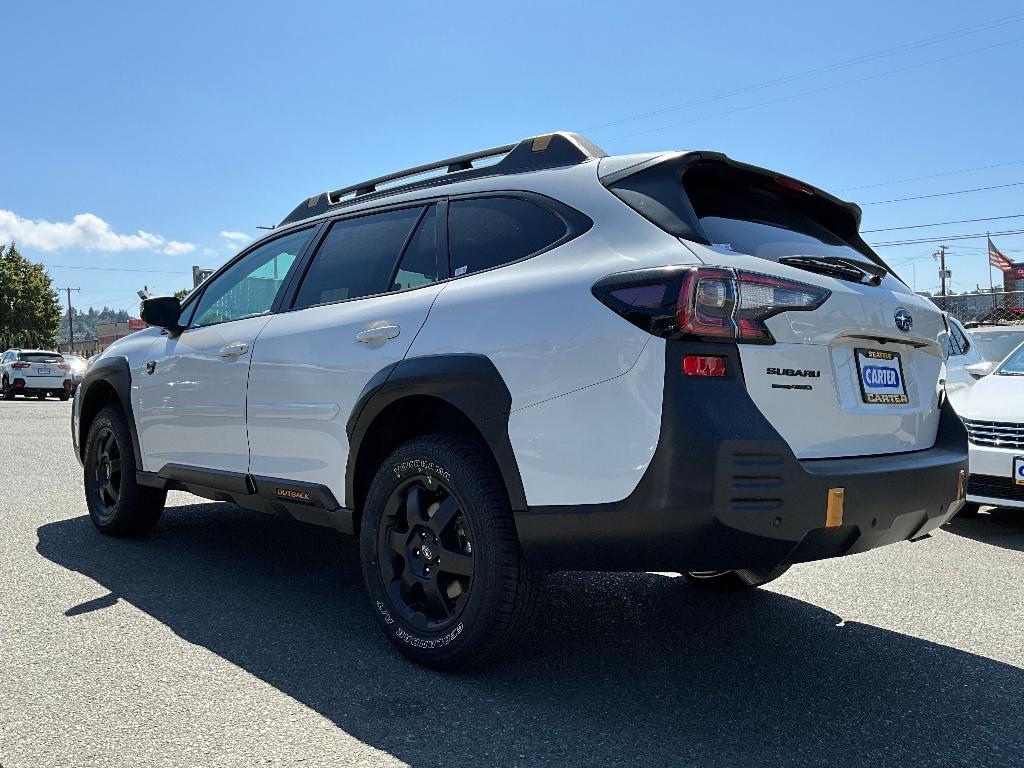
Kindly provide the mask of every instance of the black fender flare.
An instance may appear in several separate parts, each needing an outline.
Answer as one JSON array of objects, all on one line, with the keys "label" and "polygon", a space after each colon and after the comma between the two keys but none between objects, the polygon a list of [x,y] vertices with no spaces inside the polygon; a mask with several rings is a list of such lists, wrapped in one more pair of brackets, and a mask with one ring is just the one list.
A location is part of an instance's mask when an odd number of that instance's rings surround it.
[{"label": "black fender flare", "polygon": [[72,433],[76,454],[83,461],[84,441],[93,416],[107,403],[107,397],[98,402],[97,397],[103,397],[96,385],[101,382],[109,385],[116,395],[125,414],[131,436],[134,456],[137,467],[142,468],[142,453],[133,412],[131,396],[131,372],[127,358],[122,356],[111,356],[98,359],[90,366],[78,388],[76,409],[78,416],[78,424],[73,426]]},{"label": "black fender flare", "polygon": [[425,395],[438,399],[456,408],[470,420],[482,436],[493,456],[503,479],[513,511],[521,511],[527,508],[524,488],[509,436],[508,425],[512,399],[506,383],[490,359],[484,355],[459,353],[406,358],[377,372],[365,386],[354,406],[346,426],[349,442],[345,490],[347,507],[355,508],[355,472],[361,446],[377,416],[393,403],[410,396]]}]

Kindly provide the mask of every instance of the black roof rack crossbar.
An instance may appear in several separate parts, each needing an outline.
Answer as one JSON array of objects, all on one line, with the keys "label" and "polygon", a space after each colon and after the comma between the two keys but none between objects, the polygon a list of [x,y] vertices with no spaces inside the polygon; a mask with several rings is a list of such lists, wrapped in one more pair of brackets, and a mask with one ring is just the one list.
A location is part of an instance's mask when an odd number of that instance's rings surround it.
[{"label": "black roof rack crossbar", "polygon": [[[343,203],[364,199],[368,196],[386,195],[426,186],[445,184],[485,175],[508,174],[577,164],[588,160],[607,156],[605,152],[582,136],[566,132],[558,132],[524,139],[520,142],[478,151],[414,167],[313,196],[299,204],[278,226],[306,219],[322,214]],[[477,167],[472,163],[501,157],[500,161]],[[386,186],[406,179],[409,183]],[[428,178],[416,179],[433,172]]]}]

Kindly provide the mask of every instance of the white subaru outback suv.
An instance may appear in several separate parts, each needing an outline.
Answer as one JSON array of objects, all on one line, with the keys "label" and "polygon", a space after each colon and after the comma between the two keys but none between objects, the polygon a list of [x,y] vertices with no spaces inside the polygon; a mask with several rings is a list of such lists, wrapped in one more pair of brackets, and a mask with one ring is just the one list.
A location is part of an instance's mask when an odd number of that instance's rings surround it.
[{"label": "white subaru outback suv", "polygon": [[963,504],[968,441],[941,388],[946,327],[937,307],[916,296],[860,239],[858,208],[802,182],[710,152],[674,152],[612,157],[576,134],[555,133],[393,174],[305,199],[274,231],[239,254],[184,301],[160,297],[144,301],[141,315],[153,327],[116,343],[94,362],[74,398],[73,432],[90,514],[99,530],[112,536],[143,533],[156,523],[170,488],[357,533],[371,610],[392,644],[419,663],[445,668],[482,663],[504,652],[527,621],[542,571],[556,569],[680,571],[701,584],[757,586],[777,577],[790,565],[925,537]]}]

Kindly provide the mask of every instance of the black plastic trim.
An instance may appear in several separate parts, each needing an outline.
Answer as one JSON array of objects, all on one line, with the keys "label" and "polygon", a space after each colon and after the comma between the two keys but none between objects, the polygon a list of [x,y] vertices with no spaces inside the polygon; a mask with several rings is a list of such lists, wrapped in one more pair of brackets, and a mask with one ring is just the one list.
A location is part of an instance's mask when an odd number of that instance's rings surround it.
[{"label": "black plastic trim", "polygon": [[92,418],[101,406],[97,407],[94,398],[99,395],[90,393],[98,382],[103,382],[110,386],[116,395],[125,414],[131,436],[136,466],[142,466],[142,453],[133,412],[131,394],[131,373],[127,358],[122,356],[106,356],[98,359],[90,366],[78,387],[77,397],[80,401],[77,435],[73,426],[73,441],[78,459],[83,461],[84,443]]},{"label": "black plastic trim", "polygon": [[265,476],[253,476],[245,473],[204,468],[173,463],[165,465],[158,473],[138,471],[135,480],[141,485],[168,490],[178,490],[214,500],[232,502],[244,507],[268,513],[285,514],[304,522],[331,528],[349,534],[354,532],[352,512],[339,504],[330,489],[325,485]]},{"label": "black plastic trim", "polygon": [[496,461],[514,510],[526,509],[525,491],[508,434],[508,424],[512,400],[508,387],[490,359],[483,355],[471,354],[448,354],[408,358],[377,373],[365,387],[350,415],[347,425],[350,447],[346,477],[346,506],[355,507],[355,473],[361,447],[376,417],[389,406],[407,397],[424,395],[433,397],[455,407],[471,421],[483,437]]},{"label": "black plastic trim", "polygon": [[[948,520],[962,505],[957,496],[959,473],[967,470],[966,432],[948,403],[943,404],[937,441],[931,449],[900,454],[800,461],[755,405],[746,390],[737,345],[668,340],[661,434],[651,462],[633,492],[620,501],[601,504],[532,507],[515,515],[523,553],[538,567],[563,569],[697,571],[772,566],[860,552],[892,542],[919,538]],[[681,361],[686,354],[710,354],[726,358],[726,378],[681,376]],[[833,486],[845,488],[845,516],[842,526],[825,527],[827,493]]]}]

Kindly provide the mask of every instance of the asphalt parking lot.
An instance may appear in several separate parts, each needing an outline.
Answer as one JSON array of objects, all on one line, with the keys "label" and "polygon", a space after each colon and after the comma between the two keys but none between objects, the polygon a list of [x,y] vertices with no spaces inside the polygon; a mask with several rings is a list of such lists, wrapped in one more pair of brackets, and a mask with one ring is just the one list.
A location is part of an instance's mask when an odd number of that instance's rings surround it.
[{"label": "asphalt parking lot", "polygon": [[100,537],[86,518],[79,467],[70,453],[69,403],[0,400],[0,486],[3,490],[0,548],[0,766],[214,766],[298,765],[527,766],[666,765],[1021,766],[1024,757],[1024,514],[997,511],[972,520],[955,520],[926,542],[894,546],[852,558],[799,566],[769,588],[747,594],[711,594],[665,574],[555,574],[550,577],[526,642],[508,662],[482,672],[445,676],[404,662],[379,635],[366,606],[353,542],[330,532],[173,493],[161,524],[147,540],[121,541]]}]

